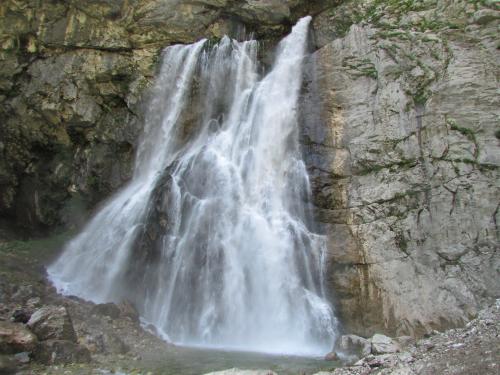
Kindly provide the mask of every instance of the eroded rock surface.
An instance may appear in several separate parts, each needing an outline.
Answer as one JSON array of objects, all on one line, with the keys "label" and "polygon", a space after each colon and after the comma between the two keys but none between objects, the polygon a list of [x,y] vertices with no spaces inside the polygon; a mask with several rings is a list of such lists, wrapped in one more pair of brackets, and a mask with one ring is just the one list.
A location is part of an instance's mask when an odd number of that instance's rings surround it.
[{"label": "eroded rock surface", "polygon": [[[349,332],[368,337],[378,332],[394,336],[423,334],[434,329],[462,325],[476,314],[480,305],[500,294],[499,218],[499,169],[500,158],[498,126],[500,99],[498,95],[499,57],[498,19],[484,14],[498,15],[498,9],[492,2],[481,5],[465,1],[443,1],[422,2],[345,2],[318,15],[314,20],[319,49],[310,64],[312,70],[316,66],[317,90],[325,127],[306,126],[303,135],[318,216],[329,239],[327,278],[337,304],[337,309]],[[335,23],[342,16],[343,24]]]}]

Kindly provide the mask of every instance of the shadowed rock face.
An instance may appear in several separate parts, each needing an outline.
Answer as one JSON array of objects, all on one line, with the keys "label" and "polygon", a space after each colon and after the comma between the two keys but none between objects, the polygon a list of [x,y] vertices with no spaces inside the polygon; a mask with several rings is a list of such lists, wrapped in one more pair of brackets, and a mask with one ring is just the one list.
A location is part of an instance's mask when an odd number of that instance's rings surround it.
[{"label": "shadowed rock face", "polygon": [[[327,279],[346,331],[369,337],[376,332],[395,334],[420,334],[431,329],[459,325],[473,316],[484,301],[500,294],[498,245],[499,185],[498,75],[498,7],[493,2],[447,1],[414,2],[269,0],[179,0],[5,1],[0,4],[0,199],[0,216],[31,233],[80,224],[91,209],[130,178],[136,141],[142,125],[144,90],[151,84],[161,48],[174,43],[189,43],[204,37],[219,39],[223,34],[238,35],[244,27],[262,40],[264,47],[274,44],[301,15],[311,13],[317,51],[311,56],[304,89],[302,143],[311,178],[317,216],[330,240]],[[155,243],[154,229],[144,242]],[[169,225],[169,218],[162,218],[157,225]]]},{"label": "shadowed rock face", "polygon": [[318,2],[273,0],[259,1],[114,0],[70,1],[8,1],[0,3],[0,114],[3,124],[0,130],[0,215],[32,232],[47,230],[61,224],[78,225],[87,211],[130,178],[134,149],[141,126],[141,100],[144,89],[150,85],[161,49],[173,43],[191,43],[203,37],[217,39],[226,34],[235,36],[252,32],[267,45],[272,45],[286,33],[299,17],[314,7],[323,6]]}]

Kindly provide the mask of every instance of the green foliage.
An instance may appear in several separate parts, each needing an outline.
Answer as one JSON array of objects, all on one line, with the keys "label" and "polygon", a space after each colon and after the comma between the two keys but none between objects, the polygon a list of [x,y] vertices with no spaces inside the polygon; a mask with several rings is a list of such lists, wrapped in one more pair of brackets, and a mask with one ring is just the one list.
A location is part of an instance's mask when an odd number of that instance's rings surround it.
[{"label": "green foliage", "polygon": [[417,159],[403,159],[394,163],[386,164],[378,164],[366,165],[359,173],[359,175],[366,175],[378,172],[384,169],[389,169],[393,171],[412,168],[417,164]]},{"label": "green foliage", "polygon": [[58,250],[74,235],[74,231],[66,231],[49,237],[38,239],[32,239],[24,241],[17,240],[0,243],[0,253],[7,253],[26,256],[43,259],[51,256],[54,252]]},{"label": "green foliage", "polygon": [[347,68],[352,71],[352,74],[356,77],[360,77],[364,76],[372,78],[376,80],[378,77],[378,73],[376,69],[374,64],[368,59],[358,59],[352,56],[344,59],[342,63],[342,66]]},{"label": "green foliage", "polygon": [[477,144],[476,136],[474,131],[468,128],[462,127],[457,124],[456,120],[455,120],[451,118],[447,118],[446,121],[448,125],[449,125],[451,130],[457,131],[468,138],[473,143]]}]

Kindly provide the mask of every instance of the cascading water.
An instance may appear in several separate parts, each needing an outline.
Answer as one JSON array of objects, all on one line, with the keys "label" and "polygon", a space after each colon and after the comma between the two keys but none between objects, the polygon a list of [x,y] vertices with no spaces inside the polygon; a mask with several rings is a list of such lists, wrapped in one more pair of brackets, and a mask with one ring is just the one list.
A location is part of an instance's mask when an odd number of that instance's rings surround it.
[{"label": "cascading water", "polygon": [[147,114],[144,135],[139,147],[133,179],[104,206],[78,236],[68,244],[62,255],[49,269],[51,279],[60,291],[99,302],[131,299],[136,303],[144,319],[155,325],[164,336],[175,343],[276,353],[321,355],[331,350],[335,334],[335,319],[322,289],[322,260],[324,237],[312,232],[308,213],[309,183],[298,140],[297,108],[302,78],[302,67],[310,18],[306,16],[279,45],[274,65],[268,74],[259,79],[257,60],[257,45],[255,41],[237,42],[226,37],[215,47],[209,48],[205,40],[186,46],[179,45],[166,48]]}]

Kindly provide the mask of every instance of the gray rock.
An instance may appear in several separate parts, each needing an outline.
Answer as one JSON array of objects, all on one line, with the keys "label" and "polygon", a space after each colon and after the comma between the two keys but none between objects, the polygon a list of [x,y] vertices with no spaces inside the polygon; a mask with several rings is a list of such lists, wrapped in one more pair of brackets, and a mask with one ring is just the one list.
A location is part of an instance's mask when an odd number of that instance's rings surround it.
[{"label": "gray rock", "polygon": [[339,360],[339,356],[338,355],[334,350],[326,355],[324,359],[327,361],[335,361]]},{"label": "gray rock", "polygon": [[14,353],[28,351],[32,351],[36,346],[38,340],[36,336],[21,323],[15,323],[0,321],[0,353]]},{"label": "gray rock", "polygon": [[26,309],[18,308],[12,313],[12,318],[13,322],[20,323],[27,323],[29,320],[31,316],[31,311],[30,311]]},{"label": "gray rock", "polygon": [[132,321],[138,323],[139,321],[139,313],[133,303],[127,300],[123,300],[118,306],[119,307],[121,316],[130,318]]},{"label": "gray rock", "polygon": [[337,350],[338,350],[347,354],[352,354],[357,356],[360,358],[367,356],[371,353],[371,345],[370,341],[366,339],[359,336],[353,335],[344,335],[340,337],[340,338],[337,344]]},{"label": "gray rock", "polygon": [[40,340],[63,340],[73,342],[77,341],[76,333],[75,333],[71,319],[65,307],[63,306],[44,306],[34,312],[27,324]]},{"label": "gray rock", "polygon": [[[318,100],[323,106],[324,128],[304,126],[307,161],[311,176],[313,198],[328,239],[326,266],[331,289],[339,292],[336,301],[347,331],[367,337],[379,332],[395,336],[407,335],[418,336],[434,328],[440,329],[465,324],[500,286],[496,221],[500,220],[496,203],[500,200],[498,187],[500,159],[495,131],[498,127],[500,101],[497,90],[498,56],[498,20],[474,27],[466,27],[475,8],[462,5],[450,6],[443,0],[424,4],[418,11],[403,12],[396,17],[389,6],[372,7],[371,12],[380,16],[378,24],[355,21],[365,14],[367,1],[348,2],[320,13],[313,22],[322,47],[316,52],[308,69],[317,71]],[[449,33],[445,28],[411,32],[399,28],[399,23],[404,17],[416,31],[425,26],[430,14],[446,25],[453,23],[461,29]],[[338,23],[344,13],[347,24]],[[481,14],[491,14],[480,6]]]},{"label": "gray rock", "polygon": [[71,341],[63,340],[47,340],[38,344],[36,349],[34,352],[34,358],[38,361],[44,364],[51,365],[77,363],[87,363],[91,361],[91,357],[88,349]]},{"label": "gray rock", "polygon": [[400,336],[394,339],[397,343],[398,343],[401,348],[406,348],[410,346],[415,345],[416,341],[412,336]]},{"label": "gray rock", "polygon": [[380,334],[376,334],[370,339],[371,345],[371,352],[374,354],[384,354],[395,353],[400,351],[400,347],[394,340],[387,336]]},{"label": "gray rock", "polygon": [[91,310],[92,315],[93,314],[97,314],[107,316],[113,319],[117,319],[120,315],[121,313],[120,309],[116,304],[112,303],[107,303],[105,304],[98,304],[94,306]]},{"label": "gray rock", "polygon": [[495,20],[500,19],[500,11],[495,10],[491,9],[481,9],[474,13],[473,19],[474,23],[479,24],[481,25],[486,24]]},{"label": "gray rock", "polygon": [[451,245],[437,250],[437,253],[443,258],[449,261],[456,261],[466,254],[470,249],[461,244],[453,244]]},{"label": "gray rock", "polygon": [[14,357],[17,362],[22,364],[26,364],[30,362],[30,352],[21,352],[15,354]]}]

